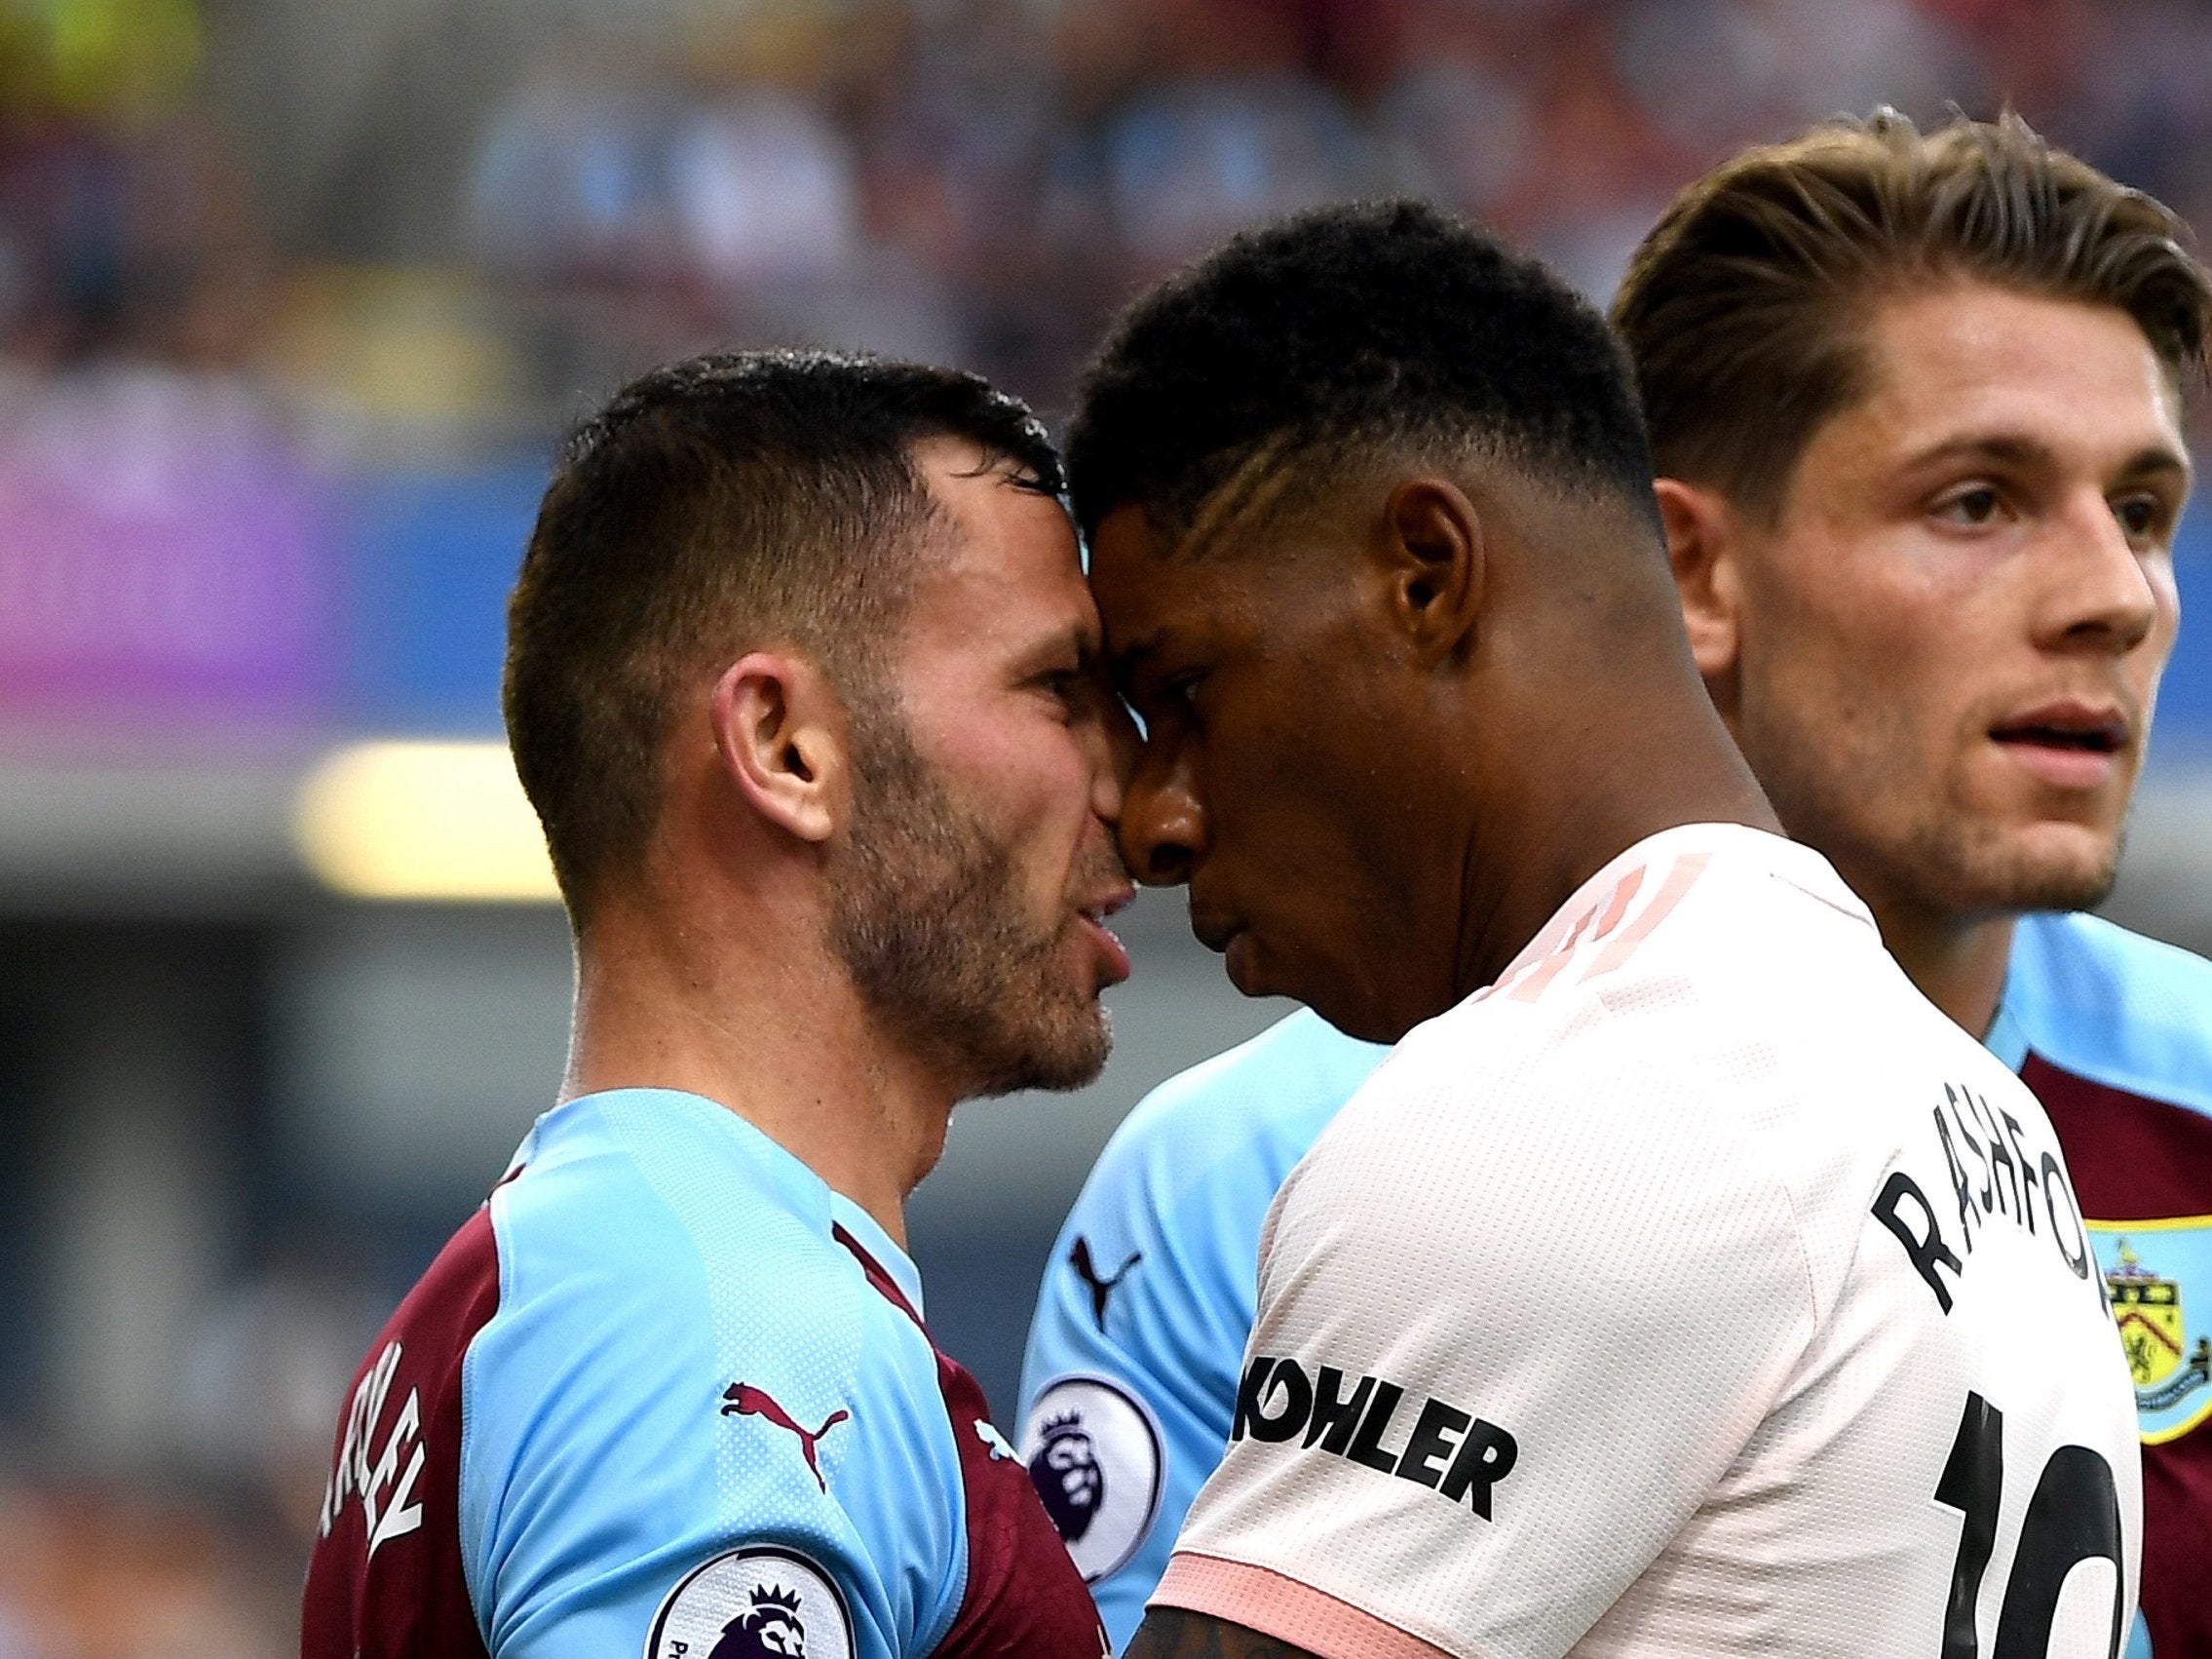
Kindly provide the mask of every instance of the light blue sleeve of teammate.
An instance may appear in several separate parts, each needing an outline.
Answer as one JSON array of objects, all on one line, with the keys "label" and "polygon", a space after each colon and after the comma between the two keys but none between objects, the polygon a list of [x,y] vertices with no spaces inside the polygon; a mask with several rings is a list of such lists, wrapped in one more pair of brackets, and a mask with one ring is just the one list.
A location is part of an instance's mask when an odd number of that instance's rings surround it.
[{"label": "light blue sleeve of teammate", "polygon": [[1146,1097],[1117,1131],[1070,1213],[1046,1272],[1024,1357],[1022,1455],[1092,1593],[1117,1651],[1131,1640],[1192,1501],[1224,1453],[1255,1304],[1259,1234],[1274,1196],[1292,1167],[1390,1051],[1345,1037],[1309,1011],[1297,1013],[1242,1045],[1170,1080]]},{"label": "light blue sleeve of teammate", "polygon": [[826,1190],[779,1149],[738,1148],[679,1133],[669,1096],[630,1105],[622,1094],[597,1097],[605,1125],[549,1147],[492,1201],[501,1256],[501,1301],[464,1362],[461,1551],[479,1628],[492,1659],[578,1659],[786,1653],[899,1659],[928,1654],[953,1623],[965,1589],[967,1551],[960,1468],[927,1339],[828,1235]]}]

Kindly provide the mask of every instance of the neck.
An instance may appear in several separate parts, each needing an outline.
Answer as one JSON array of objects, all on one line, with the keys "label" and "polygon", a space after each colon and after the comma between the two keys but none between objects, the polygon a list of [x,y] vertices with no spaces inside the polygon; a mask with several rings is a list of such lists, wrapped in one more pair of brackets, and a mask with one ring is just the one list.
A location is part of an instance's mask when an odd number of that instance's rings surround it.
[{"label": "neck", "polygon": [[1963,918],[1954,913],[1932,911],[1853,880],[1876,918],[1884,943],[1921,993],[1976,1040],[1986,1037],[1995,1020],[2007,973],[2016,918],[2007,912]]},{"label": "neck", "polygon": [[1692,823],[1735,823],[1781,834],[1781,825],[1702,692],[1678,697],[1664,683],[1607,717],[1561,738],[1552,752],[1575,756],[1574,766],[1551,771],[1522,766],[1519,794],[1487,820],[1511,826],[1496,836],[1470,833],[1462,867],[1462,903],[1456,995],[1460,999],[1493,983],[1576,890],[1628,847],[1661,830]]},{"label": "neck", "polygon": [[[703,1096],[744,1118],[866,1212],[904,1248],[903,1200],[941,1153],[954,1091],[879,1032],[839,965],[822,948],[800,946],[819,935],[789,915],[702,916],[695,901],[684,913],[613,906],[597,915],[577,948],[577,994],[570,1056],[561,1099],[629,1086],[672,1089]],[[728,941],[789,940],[782,950],[731,949]]]}]

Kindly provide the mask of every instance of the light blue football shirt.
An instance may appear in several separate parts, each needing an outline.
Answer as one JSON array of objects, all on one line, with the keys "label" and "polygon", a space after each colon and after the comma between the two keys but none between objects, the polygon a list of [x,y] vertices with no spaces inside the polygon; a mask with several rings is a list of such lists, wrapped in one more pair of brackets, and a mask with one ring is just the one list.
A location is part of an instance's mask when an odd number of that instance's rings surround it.
[{"label": "light blue football shirt", "polygon": [[506,1659],[998,1659],[1038,1652],[1094,1659],[1104,1643],[1093,1607],[1013,1448],[989,1422],[980,1388],[928,1338],[914,1265],[872,1217],[737,1113],[692,1094],[637,1089],[584,1096],[540,1118],[505,1178],[396,1312],[363,1367],[344,1420],[304,1597],[302,1651],[313,1659],[393,1659],[429,1652]]},{"label": "light blue football shirt", "polygon": [[[858,1260],[832,1236],[838,1226],[859,1241],[920,1309],[921,1288],[911,1263],[867,1215],[738,1115],[696,1096],[636,1089],[587,1097],[546,1114],[517,1154],[521,1177],[497,1188],[490,1204],[500,1261],[500,1306],[470,1347],[465,1370],[460,1501],[462,1557],[489,1652],[550,1659],[644,1652],[654,1616],[687,1573],[738,1545],[784,1550],[831,1582],[863,1655],[929,1653],[952,1624],[968,1567],[961,1470],[930,1343],[920,1327],[871,1287]],[[759,1389],[808,1431],[846,1411],[812,1449],[764,1415],[724,1414],[725,1393],[738,1384]]]}]

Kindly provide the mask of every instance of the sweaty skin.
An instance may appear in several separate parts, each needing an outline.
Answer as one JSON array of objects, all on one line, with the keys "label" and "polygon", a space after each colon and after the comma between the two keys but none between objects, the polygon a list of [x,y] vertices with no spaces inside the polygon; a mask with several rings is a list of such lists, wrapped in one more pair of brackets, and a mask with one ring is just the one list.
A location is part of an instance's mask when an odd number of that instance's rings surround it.
[{"label": "sweaty skin", "polygon": [[[1244,994],[1292,996],[1360,1040],[1392,1041],[1492,981],[1565,898],[1622,848],[1669,825],[1708,820],[1779,827],[1705,694],[1676,620],[1679,601],[1636,503],[1571,496],[1473,462],[1455,476],[1368,470],[1288,522],[1261,522],[1197,556],[1161,533],[1135,504],[1109,511],[1093,533],[1091,571],[1117,684],[1146,724],[1146,739],[1125,791],[1119,831],[1130,871],[1141,883],[1187,885],[1192,926]],[[1605,676],[1578,672],[1594,650],[1610,665]]]}]

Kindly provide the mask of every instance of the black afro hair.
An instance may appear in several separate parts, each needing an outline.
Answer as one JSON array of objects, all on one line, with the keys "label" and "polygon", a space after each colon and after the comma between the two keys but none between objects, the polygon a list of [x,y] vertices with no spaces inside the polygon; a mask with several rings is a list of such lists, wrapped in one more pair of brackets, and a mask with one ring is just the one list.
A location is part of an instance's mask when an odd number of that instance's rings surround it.
[{"label": "black afro hair", "polygon": [[1569,487],[1613,486],[1648,515],[1653,465],[1628,363],[1616,337],[1593,308],[1547,268],[1486,232],[1417,200],[1323,207],[1241,235],[1135,301],[1120,318],[1081,384],[1066,444],[1072,504],[1087,533],[1119,505],[1137,503],[1162,527],[1184,532],[1217,490],[1265,447],[1271,470],[1296,460],[1309,475],[1324,450],[1339,454],[1381,443],[1474,444]]}]

